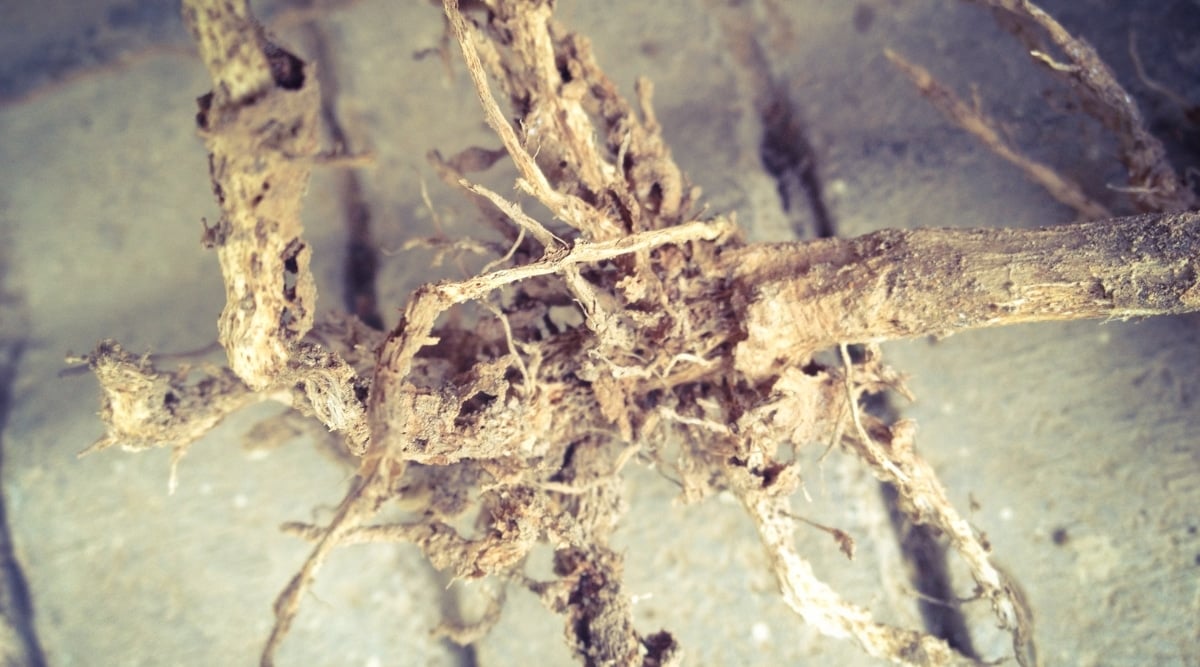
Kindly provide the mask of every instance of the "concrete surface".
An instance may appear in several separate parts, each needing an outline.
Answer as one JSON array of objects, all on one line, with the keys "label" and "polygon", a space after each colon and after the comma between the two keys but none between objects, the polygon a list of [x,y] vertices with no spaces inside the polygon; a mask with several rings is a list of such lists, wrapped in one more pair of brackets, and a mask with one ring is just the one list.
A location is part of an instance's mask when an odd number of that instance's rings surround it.
[{"label": "concrete surface", "polygon": [[[200,218],[215,218],[203,150],[193,131],[194,98],[208,89],[170,1],[28,2],[1,0],[0,7],[0,331],[5,350],[21,349],[3,432],[3,483],[13,544],[30,586],[36,632],[49,665],[229,665],[254,663],[272,621],[270,605],[309,549],[275,530],[285,520],[325,519],[349,478],[305,435],[263,457],[240,444],[263,410],[230,419],[187,456],[176,495],[166,495],[167,452],[74,457],[100,434],[95,382],[85,375],[58,376],[66,351],[84,352],[106,336],[138,351],[179,352],[212,343],[223,296],[215,256],[199,248]],[[1200,417],[1200,318],[1184,317],[1133,323],[1040,325],[889,345],[884,352],[910,379],[919,400],[892,408],[921,422],[920,448],[936,465],[954,500],[990,538],[999,562],[1021,582],[1036,616],[1038,647],[1046,665],[1200,665]],[[805,125],[836,232],[849,236],[888,226],[1031,226],[1071,220],[1071,214],[938,115],[885,63],[882,48],[895,47],[962,93],[977,85],[982,103],[1035,155],[1080,178],[1097,198],[1118,200],[1103,184],[1120,182],[1102,130],[1061,110],[1067,99],[983,10],[940,0],[744,3],[761,24],[769,74],[784,85]],[[815,636],[777,598],[764,554],[736,502],[678,506],[674,487],[650,472],[629,475],[630,512],[619,536],[642,630],[673,630],[695,664],[874,664],[848,644]],[[716,210],[734,210],[757,239],[783,239],[806,223],[807,208],[782,212],[775,182],[759,160],[760,126],[746,72],[723,51],[726,32],[714,0],[600,4],[563,0],[559,16],[594,40],[600,63],[627,92],[640,73],[657,83],[656,107],[676,156]],[[363,0],[320,19],[333,47],[342,116],[355,143],[375,150],[379,163],[362,175],[379,245],[391,249],[434,228],[419,191],[424,178],[442,223],[457,231],[471,225],[472,208],[438,183],[422,157],[432,147],[448,153],[472,144],[493,146],[459,66],[449,80],[437,58],[413,58],[440,40],[440,15],[426,4]],[[342,550],[323,571],[279,657],[282,665],[440,665],[569,664],[559,621],[527,593],[512,590],[501,625],[470,652],[452,648],[429,633],[455,594],[411,547],[363,546]],[[1056,0],[1043,5],[1099,46],[1183,164],[1199,165],[1197,131],[1167,99],[1138,80],[1128,55],[1128,30],[1134,27],[1149,74],[1194,103],[1200,99],[1200,3]],[[849,564],[822,532],[804,532],[802,550],[842,593],[887,620],[915,627],[922,623],[879,490],[860,467],[835,455],[819,468],[814,455],[806,479],[814,501],[796,511],[854,534],[860,555]],[[339,309],[342,230],[334,180],[326,172],[315,179],[305,211],[324,308]],[[379,276],[380,301],[389,324],[417,279],[430,276],[418,255],[386,257]],[[982,604],[966,606],[976,648],[991,659],[1006,651]],[[260,9],[288,44],[303,44],[276,4]],[[961,597],[971,593],[963,573],[952,570]],[[487,181],[505,189],[508,172],[497,170]],[[788,21],[764,19],[773,4]]]}]

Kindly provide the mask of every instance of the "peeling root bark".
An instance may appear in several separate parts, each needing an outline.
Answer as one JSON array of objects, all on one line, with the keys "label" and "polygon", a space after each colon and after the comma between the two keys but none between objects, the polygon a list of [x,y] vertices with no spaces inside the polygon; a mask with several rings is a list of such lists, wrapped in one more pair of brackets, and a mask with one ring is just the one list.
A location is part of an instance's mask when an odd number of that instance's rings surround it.
[{"label": "peeling root bark", "polygon": [[746,339],[739,343],[735,354],[738,369],[753,377],[764,377],[777,367],[838,344],[878,342],[923,335],[945,336],[968,330],[1032,322],[1087,319],[1122,319],[1191,312],[1200,309],[1200,214],[1194,213],[1148,215],[1036,229],[943,229],[885,230],[849,240],[830,239],[801,243],[746,247],[723,256],[722,263],[745,293]]}]

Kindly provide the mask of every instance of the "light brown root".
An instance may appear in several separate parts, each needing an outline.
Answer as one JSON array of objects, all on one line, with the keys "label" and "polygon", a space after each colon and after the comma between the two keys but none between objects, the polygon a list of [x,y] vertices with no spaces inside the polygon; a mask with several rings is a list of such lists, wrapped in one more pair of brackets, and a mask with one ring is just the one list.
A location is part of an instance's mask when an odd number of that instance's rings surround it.
[{"label": "light brown root", "polygon": [[929,71],[910,62],[890,49],[885,51],[887,57],[939,111],[954,123],[974,136],[990,150],[1022,171],[1029,179],[1042,186],[1049,194],[1062,203],[1074,209],[1085,219],[1099,219],[1111,217],[1111,213],[1102,205],[1088,197],[1077,183],[1062,176],[1049,166],[1029,158],[1006,140],[996,128],[996,123],[980,109],[963,101],[948,88],[937,81]]},{"label": "light brown root", "polygon": [[757,491],[743,490],[738,494],[757,529],[768,554],[784,600],[807,624],[829,637],[854,640],[868,654],[900,665],[978,665],[978,663],[957,653],[943,640],[927,634],[881,624],[873,620],[869,611],[845,601],[831,588],[815,576],[810,565],[795,549],[794,523],[791,517],[789,498]]},{"label": "light brown root", "polygon": [[387,475],[393,472],[391,462],[385,459],[377,459],[364,466],[327,528],[314,531],[317,544],[301,568],[278,596],[274,605],[275,621],[262,653],[260,662],[263,667],[272,667],[275,654],[288,632],[295,617],[298,613],[304,593],[308,590],[324,562],[334,549],[341,545],[348,534],[375,515],[388,496],[390,479]]},{"label": "light brown root", "polygon": [[100,383],[103,395],[100,415],[106,426],[106,434],[82,452],[82,456],[118,445],[129,452],[164,446],[173,447],[168,485],[169,492],[173,493],[177,485],[177,468],[188,447],[232,413],[270,397],[262,393],[250,391],[229,369],[205,369],[199,379],[191,379],[192,372],[188,366],[181,366],[174,374],[157,371],[148,355],[137,357],[127,352],[115,341],[105,340],[85,359]]},{"label": "light brown root", "polygon": [[[457,0],[445,0],[445,12],[451,29],[461,48],[468,72],[474,85],[488,125],[500,138],[521,175],[518,186],[535,197],[563,220],[591,238],[602,239],[619,235],[612,222],[599,215],[588,205],[574,197],[562,193],[555,189],[521,142],[491,93],[484,69],[465,19],[459,11]],[[550,6],[538,8],[529,7],[514,19],[542,25],[542,30],[531,29],[523,32],[547,41],[550,37],[544,27],[550,16]],[[548,45],[541,43],[536,45],[544,52]],[[574,117],[583,116],[583,111],[575,110]],[[591,125],[584,115],[581,121],[586,125]],[[558,96],[548,96],[546,100],[557,100]],[[541,73],[547,75],[544,68]]]},{"label": "light brown root", "polygon": [[[916,424],[904,419],[889,427],[871,416],[857,416],[858,437],[845,439],[846,445],[877,477],[897,490],[899,508],[916,524],[931,525],[941,530],[968,567],[976,584],[976,595],[990,603],[1001,628],[1011,633],[1015,655],[1021,667],[1030,667],[1026,658],[1034,653],[1031,621],[1015,584],[990,559],[990,548],[950,502],[932,467],[917,453],[915,443]],[[840,348],[844,368],[848,399],[854,415],[860,415],[857,405],[863,392],[879,391],[881,387],[897,384],[893,372],[882,367],[875,351],[862,363],[865,378],[862,384],[852,381],[851,374],[854,366],[844,344]]]},{"label": "light brown root", "polygon": [[744,290],[745,309],[736,315],[747,333],[734,352],[735,368],[753,378],[771,377],[782,365],[843,343],[871,343],[923,335],[947,336],[961,331],[1035,321],[1136,318],[1158,314],[1191,312],[1200,308],[1200,268],[1194,251],[1200,241],[1200,213],[1140,216],[1027,230],[1011,229],[943,229],[885,230],[849,240],[831,239],[804,243],[751,246],[724,254],[721,262]]},{"label": "light brown root", "polygon": [[[1039,230],[886,230],[855,239],[746,246],[732,216],[699,221],[692,211],[695,195],[662,140],[647,81],[638,81],[638,108],[625,101],[596,63],[587,40],[552,21],[552,2],[493,0],[469,21],[450,0],[443,7],[487,120],[521,174],[517,184],[566,225],[537,220],[511,200],[463,178],[499,160],[500,152],[470,148],[447,160],[431,157],[441,179],[469,195],[500,235],[498,243],[439,239],[434,245],[501,256],[472,278],[424,285],[411,294],[397,328],[385,335],[351,318],[314,323],[306,252],[298,222],[299,198],[317,153],[307,131],[320,102],[303,66],[266,41],[242,3],[188,0],[189,17],[215,81],[204,124],[224,213],[205,239],[219,249],[229,297],[221,328],[231,367],[189,381],[186,370],[168,375],[106,341],[88,358],[103,387],[108,434],[92,448],[174,446],[176,457],[227,413],[263,398],[281,399],[340,435],[360,469],[328,526],[288,524],[284,530],[315,543],[306,561],[275,602],[275,623],[261,660],[269,666],[316,574],[335,548],[359,543],[400,540],[418,545],[433,566],[455,578],[491,577],[524,583],[563,618],[567,643],[584,664],[678,665],[683,651],[669,633],[639,634],[621,581],[623,557],[609,545],[624,508],[620,477],[625,466],[648,460],[674,476],[688,502],[725,490],[738,496],[758,531],[787,604],[822,633],[855,641],[869,654],[901,664],[972,664],[943,641],[918,631],[884,625],[819,581],[797,549],[789,498],[804,488],[792,451],[814,442],[842,445],[896,490],[909,517],[944,531],[1021,655],[1031,655],[1030,624],[1014,583],[990,562],[986,545],[950,503],[929,465],[915,453],[911,423],[884,424],[859,408],[862,394],[900,385],[875,352],[855,363],[845,345],[1025,322],[1088,318],[1125,318],[1200,310],[1200,214],[1185,213],[1126,218]],[[523,574],[526,557],[538,543],[555,548],[555,580],[534,583]],[[296,139],[254,134],[243,123],[283,118],[300,124]],[[523,100],[514,125],[493,95],[488,74],[511,100]],[[844,531],[804,518],[853,555],[853,541]],[[406,523],[373,524],[384,506],[413,513]],[[249,178],[256,160],[268,166],[271,188]],[[818,353],[840,346],[842,369],[821,362]],[[997,137],[985,117],[963,116]]]},{"label": "light brown root", "polygon": [[977,3],[1008,13],[1018,21],[1040,27],[1067,61],[1061,63],[1051,54],[1037,48],[1031,48],[1029,55],[1068,83],[1083,102],[1082,107],[1115,134],[1120,144],[1120,159],[1128,171],[1130,190],[1133,200],[1141,211],[1174,212],[1189,210],[1196,205],[1196,196],[1178,176],[1168,160],[1162,143],[1147,130],[1140,110],[1129,93],[1120,85],[1111,69],[1087,41],[1072,35],[1055,19],[1030,0],[972,0]]},{"label": "light brown root", "polygon": [[275,385],[292,355],[292,346],[312,328],[316,293],[309,265],[311,251],[302,239],[301,198],[308,185],[312,164],[307,158],[318,152],[320,96],[318,85],[303,61],[269,41],[244,1],[187,0],[183,12],[214,82],[213,93],[201,98],[197,121],[209,151],[214,190],[221,194],[222,216],[214,227],[206,231],[207,244],[217,249],[227,289],[226,307],[219,323],[220,339],[228,354],[231,368],[253,389],[260,390]]},{"label": "light brown root", "polygon": [[[1022,667],[1027,667],[1026,656],[1033,654],[1032,626],[1024,607],[1019,601],[1015,586],[1004,573],[990,561],[990,548],[950,502],[932,467],[916,453],[914,438],[916,427],[912,421],[902,421],[889,427],[876,422],[871,430],[882,440],[877,447],[869,449],[856,438],[848,444],[880,480],[893,485],[898,491],[898,506],[915,523],[937,526],[947,536],[951,545],[967,565],[977,586],[976,594],[989,602],[1001,628],[1011,633],[1015,655]],[[888,458],[881,462],[874,456],[882,450]],[[896,476],[895,470],[900,470],[903,476]]]}]

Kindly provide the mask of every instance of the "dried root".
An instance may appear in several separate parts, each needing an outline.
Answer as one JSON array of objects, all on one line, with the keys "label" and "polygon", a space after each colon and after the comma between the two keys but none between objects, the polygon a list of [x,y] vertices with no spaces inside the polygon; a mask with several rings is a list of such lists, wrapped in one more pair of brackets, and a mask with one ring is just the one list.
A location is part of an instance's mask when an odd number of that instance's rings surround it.
[{"label": "dried root", "polygon": [[[1120,159],[1129,174],[1129,185],[1120,189],[1129,193],[1137,210],[1148,212],[1179,212],[1193,209],[1197,202],[1196,195],[1178,175],[1167,159],[1163,144],[1147,130],[1140,110],[1129,93],[1120,85],[1112,71],[1088,42],[1072,35],[1051,16],[1030,0],[972,0],[977,4],[992,8],[1001,24],[1009,29],[1028,46],[1031,57],[1064,80],[1079,99],[1082,108],[1115,134],[1120,147]],[[1086,219],[1109,217],[1107,209],[1087,196],[1077,184],[1047,166],[1029,158],[1003,138],[993,122],[975,105],[966,104],[939,82],[926,70],[889,51],[886,55],[942,113],[977,138],[993,152],[1016,166],[1061,202],[1075,209]],[[1047,37],[1067,61],[1060,62],[1040,43]]]},{"label": "dried root", "polygon": [[989,149],[1024,172],[1029,179],[1039,184],[1058,201],[1076,210],[1083,219],[1099,219],[1111,217],[1111,212],[1101,204],[1088,197],[1077,183],[1061,175],[1048,166],[1026,156],[1006,139],[993,120],[976,105],[967,104],[946,87],[938,82],[928,70],[912,63],[889,49],[885,54],[937,108],[953,122],[976,137]]},{"label": "dried root", "polygon": [[[587,40],[554,23],[548,1],[495,0],[474,20],[448,0],[443,7],[489,123],[519,171],[518,188],[547,207],[561,224],[538,221],[518,204],[465,178],[499,160],[499,153],[473,148],[434,164],[443,179],[467,191],[505,240],[470,246],[508,250],[475,278],[424,285],[411,295],[397,328],[383,335],[351,319],[314,325],[306,247],[300,237],[299,200],[316,149],[312,124],[321,99],[305,65],[268,42],[241,3],[189,1],[185,7],[216,85],[200,120],[212,155],[214,185],[224,216],[206,236],[221,257],[229,299],[220,327],[231,366],[189,383],[186,369],[169,375],[105,342],[88,359],[104,386],[108,435],[93,448],[174,445],[180,452],[226,414],[264,396],[284,400],[341,435],[360,469],[329,525],[289,524],[284,529],[315,544],[309,558],[275,602],[276,622],[261,659],[270,665],[321,565],[338,546],[369,541],[409,541],[456,578],[496,577],[528,586],[563,620],[568,644],[585,665],[678,665],[683,650],[668,632],[639,633],[621,583],[622,558],[609,543],[624,508],[619,479],[624,466],[648,459],[676,472],[689,502],[716,491],[733,492],[756,525],[787,604],[823,634],[855,640],[869,654],[903,665],[972,664],[938,637],[882,624],[817,579],[796,548],[790,498],[802,486],[799,467],[780,447],[834,442],[896,488],[909,519],[939,528],[967,565],[1022,662],[1032,653],[1030,627],[1009,579],[990,562],[987,546],[949,502],[931,467],[916,453],[911,422],[887,424],[858,410],[863,394],[900,386],[874,349],[855,364],[844,345],[1037,320],[1139,316],[1200,310],[1194,249],[1200,239],[1200,215],[1180,213],[1037,230],[885,231],[857,239],[745,246],[732,218],[701,219],[693,209],[698,191],[690,187],[662,141],[648,82],[639,82],[637,109],[623,100],[592,58]],[[533,582],[524,573],[525,558],[539,542],[555,547],[555,580]],[[438,322],[450,308],[478,307],[477,327]],[[381,509],[400,504],[413,515],[403,524],[374,523]],[[491,94],[489,73],[515,109],[515,126]],[[841,367],[822,364],[818,352],[841,348]],[[853,538],[832,527],[830,531],[851,554]]]},{"label": "dried root", "polygon": [[81,456],[118,445],[129,452],[170,445],[174,450],[168,487],[173,492],[177,482],[177,467],[189,446],[218,424],[224,417],[264,398],[251,390],[228,369],[212,369],[203,372],[200,380],[190,381],[191,369],[185,366],[170,374],[157,371],[148,356],[137,357],[127,352],[115,341],[107,340],[100,343],[94,352],[80,360],[87,363],[98,379],[103,393],[100,415],[106,426],[106,435],[82,452]]},{"label": "dried root", "polygon": [[1196,205],[1196,196],[1179,177],[1166,158],[1166,152],[1161,142],[1147,130],[1140,110],[1129,93],[1120,85],[1112,71],[1095,50],[1087,41],[1072,35],[1051,16],[1030,0],[975,0],[1000,12],[1007,12],[1017,22],[1036,25],[1061,53],[1067,62],[1060,62],[1044,48],[1030,48],[1031,57],[1071,83],[1071,87],[1081,100],[1083,108],[1116,135],[1120,145],[1120,158],[1129,173],[1130,194],[1140,210],[1170,212],[1189,210]]}]

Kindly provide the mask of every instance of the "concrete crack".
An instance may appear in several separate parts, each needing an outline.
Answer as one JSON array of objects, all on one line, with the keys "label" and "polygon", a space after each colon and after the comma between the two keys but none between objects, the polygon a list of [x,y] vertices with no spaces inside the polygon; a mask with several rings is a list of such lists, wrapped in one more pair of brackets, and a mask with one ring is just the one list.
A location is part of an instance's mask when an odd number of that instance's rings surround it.
[{"label": "concrete crack", "polygon": [[[948,549],[935,528],[913,524],[899,506],[900,499],[897,490],[890,484],[880,483],[880,491],[905,567],[905,576],[919,597],[917,604],[926,632],[945,640],[954,649],[966,657],[977,660],[981,659],[973,643],[969,626],[954,589],[947,559]],[[898,417],[898,412],[885,394],[876,394],[865,397],[866,410],[893,423]]]},{"label": "concrete crack", "polygon": [[[714,0],[711,4],[720,20],[727,46],[750,95],[761,126],[758,154],[764,169],[775,180],[781,206],[789,221],[794,234],[798,239],[827,238],[835,235],[834,222],[825,203],[818,168],[818,161],[800,111],[790,93],[775,72],[763,44],[763,35],[772,30],[759,28],[763,22],[746,8],[735,8]],[[767,7],[773,14],[765,23],[776,25],[787,20],[785,16],[777,15],[777,8]]]},{"label": "concrete crack", "polygon": [[[47,664],[34,628],[32,602],[27,583],[17,556],[9,529],[5,496],[0,493],[0,665],[15,667],[40,667]],[[0,255],[0,473],[3,473],[4,437],[13,397],[12,391],[17,375],[17,369],[25,344],[28,327],[20,302],[5,291],[3,283],[4,258]]]},{"label": "concrete crack", "polygon": [[[382,331],[384,323],[378,307],[376,289],[376,276],[378,265],[378,251],[372,239],[371,226],[371,210],[366,200],[360,172],[352,167],[346,166],[338,169],[338,188],[347,235],[345,262],[343,272],[343,304],[346,309],[372,328]],[[321,86],[321,115],[336,155],[350,153],[349,138],[337,113],[336,104],[339,88],[328,40],[320,26],[314,21],[304,22],[303,28],[313,56],[319,67]]]},{"label": "concrete crack", "polygon": [[[835,226],[824,200],[814,149],[808,139],[798,111],[787,92],[772,84],[766,92],[766,103],[758,108],[763,131],[759,154],[765,169],[775,179],[783,210],[787,213],[798,239],[835,237]],[[807,201],[810,216],[805,216],[795,209]]]}]

